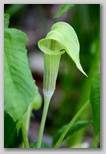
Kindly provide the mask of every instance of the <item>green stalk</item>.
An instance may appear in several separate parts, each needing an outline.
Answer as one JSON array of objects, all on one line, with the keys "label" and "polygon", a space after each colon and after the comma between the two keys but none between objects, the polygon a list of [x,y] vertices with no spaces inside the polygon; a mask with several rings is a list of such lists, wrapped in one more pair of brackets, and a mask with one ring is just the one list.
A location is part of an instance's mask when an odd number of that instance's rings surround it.
[{"label": "green stalk", "polygon": [[56,81],[58,72],[59,64],[61,55],[54,55],[44,54],[44,75],[43,86],[44,102],[44,106],[42,118],[39,132],[38,137],[38,139],[37,148],[41,148],[43,135],[45,123],[47,115],[48,109],[52,95],[53,95],[55,88]]},{"label": "green stalk", "polygon": [[26,128],[25,124],[23,122],[22,127],[22,132],[24,145],[25,148],[29,148],[29,143],[27,135]]},{"label": "green stalk", "polygon": [[44,128],[47,115],[48,109],[50,102],[50,98],[44,97],[44,106],[42,118],[40,126],[39,134],[38,135],[38,139],[37,148],[41,148],[42,140]]},{"label": "green stalk", "polygon": [[98,148],[98,147],[100,143],[99,137],[100,139],[100,134],[99,132],[96,136],[95,133],[90,147],[91,148]]},{"label": "green stalk", "polygon": [[28,109],[28,110],[25,114],[23,119],[22,128],[21,126],[22,130],[22,133],[24,146],[26,148],[30,148],[28,139],[28,135],[29,123],[31,110],[30,105]]},{"label": "green stalk", "polygon": [[70,128],[76,120],[84,110],[89,104],[91,102],[88,100],[81,108],[70,122],[67,126],[66,128],[61,135],[54,147],[54,148],[58,148],[61,144],[65,136],[69,130]]}]

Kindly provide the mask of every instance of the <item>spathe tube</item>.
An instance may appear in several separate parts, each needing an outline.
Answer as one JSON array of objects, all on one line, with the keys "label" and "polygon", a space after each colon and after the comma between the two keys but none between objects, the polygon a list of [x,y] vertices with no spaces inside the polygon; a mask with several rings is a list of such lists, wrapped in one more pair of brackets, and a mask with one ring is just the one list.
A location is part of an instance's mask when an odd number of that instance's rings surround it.
[{"label": "spathe tube", "polygon": [[[87,76],[82,67],[80,63],[79,53],[80,47],[78,38],[76,33],[72,26],[65,22],[58,22],[56,23],[52,26],[51,31],[47,34],[45,38],[40,40],[38,43],[38,48],[39,46],[40,50],[47,54],[56,55],[63,54],[65,52],[70,56],[76,65],[79,70],[85,75]],[[55,45],[54,51],[53,49],[52,51],[51,44],[52,46],[54,45]],[[51,42],[55,42],[53,45],[52,44]]]}]

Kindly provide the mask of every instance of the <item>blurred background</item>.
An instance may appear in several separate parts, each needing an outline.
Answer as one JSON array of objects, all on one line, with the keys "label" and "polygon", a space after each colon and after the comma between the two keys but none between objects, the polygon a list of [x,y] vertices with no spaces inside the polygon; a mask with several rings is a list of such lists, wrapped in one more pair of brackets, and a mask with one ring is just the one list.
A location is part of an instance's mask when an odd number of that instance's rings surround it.
[{"label": "blurred background", "polygon": [[[33,77],[36,81],[36,84],[43,99],[42,87],[43,83],[43,53],[39,49],[37,45],[38,41],[42,38],[49,32],[51,27],[55,22],[60,21],[64,21],[70,24],[75,30],[78,36],[80,44],[80,58],[81,64],[88,77],[85,77],[76,67],[74,63],[66,53],[62,55],[61,60],[58,77],[57,80],[56,89],[51,101],[47,118],[46,123],[43,140],[50,145],[52,141],[52,137],[59,128],[68,123],[84,103],[88,100],[89,96],[90,87],[93,76],[100,71],[100,4],[76,4],[60,17],[58,18],[53,18],[60,8],[62,4],[4,4],[4,13],[10,13],[10,23],[9,28],[15,28],[19,29],[24,32],[25,32],[28,38],[28,42],[26,46],[28,53],[28,58]],[[67,147],[72,147],[78,144],[85,144],[87,147],[92,141],[93,133],[93,129],[91,125],[79,131],[70,138],[67,142]],[[32,112],[29,133],[29,137],[30,143],[37,141],[37,137],[43,109],[43,102],[42,107],[38,110],[33,110]],[[77,120],[83,120],[90,119],[92,111],[90,105],[81,115]]]}]

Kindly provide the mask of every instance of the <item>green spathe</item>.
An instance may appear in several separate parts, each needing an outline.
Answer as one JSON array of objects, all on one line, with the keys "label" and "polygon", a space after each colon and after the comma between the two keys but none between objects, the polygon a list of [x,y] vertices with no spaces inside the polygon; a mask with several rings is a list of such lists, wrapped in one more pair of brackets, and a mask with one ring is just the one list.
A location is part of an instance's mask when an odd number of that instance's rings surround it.
[{"label": "green spathe", "polygon": [[[43,133],[48,109],[50,102],[52,96],[55,90],[56,81],[58,73],[59,66],[61,55],[66,51],[71,58],[72,58],[76,65],[79,70],[85,75],[86,75],[82,68],[80,64],[79,55],[79,42],[76,34],[73,28],[68,24],[64,22],[57,22],[52,26],[51,31],[47,34],[45,38],[40,40],[38,43],[38,48],[39,46],[40,50],[44,52],[44,70],[43,85],[44,103],[44,108],[41,122],[38,138],[37,148],[41,148],[42,142]],[[68,129],[69,129],[70,125],[69,125],[63,134],[63,135],[56,144],[56,148],[57,147],[64,137],[64,134],[67,133]]]},{"label": "green spathe", "polygon": [[[64,22],[58,22],[56,23],[52,26],[51,31],[47,34],[45,38],[40,40],[38,43],[39,48],[44,52],[44,53],[53,55],[57,55],[61,54],[60,55],[66,51],[67,53],[72,59],[75,63],[77,67],[83,74],[87,76],[85,72],[84,72],[82,67],[80,63],[79,54],[80,47],[79,43],[78,38],[75,31],[74,30],[68,23]],[[54,44],[55,46],[53,51],[51,47],[53,41],[54,43],[55,42]]]}]

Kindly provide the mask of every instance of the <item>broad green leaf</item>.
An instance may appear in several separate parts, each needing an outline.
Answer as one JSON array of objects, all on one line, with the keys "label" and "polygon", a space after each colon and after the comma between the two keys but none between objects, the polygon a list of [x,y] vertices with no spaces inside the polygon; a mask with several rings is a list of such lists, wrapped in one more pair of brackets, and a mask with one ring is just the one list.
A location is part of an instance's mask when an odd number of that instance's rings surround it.
[{"label": "broad green leaf", "polygon": [[41,97],[39,93],[35,83],[32,77],[32,75],[29,67],[27,55],[27,51],[25,48],[27,40],[27,39],[26,35],[22,32],[16,29],[10,29],[8,28],[9,22],[9,15],[5,13],[4,18],[4,147],[8,148],[9,147],[18,147],[18,146],[22,141],[22,131],[20,135],[21,125],[24,116],[27,112],[29,107],[32,109],[38,109],[41,105]]},{"label": "broad green leaf", "polygon": [[25,46],[27,42],[27,38],[25,34],[19,30],[11,28],[12,29],[6,28],[4,30],[4,109],[6,113],[8,113],[15,123],[17,120],[18,122],[17,128],[20,128],[23,117],[25,112],[27,111],[28,107],[33,101],[38,94],[38,89],[35,84],[35,81],[33,80],[29,65],[27,55],[27,51],[25,48]]},{"label": "broad green leaf", "polygon": [[4,28],[8,28],[10,15],[9,14],[5,14],[4,17]]},{"label": "broad green leaf", "polygon": [[[67,134],[64,138],[64,140],[68,138],[76,132],[86,126],[91,122],[89,121],[86,120],[82,121],[78,121],[74,123],[70,129]],[[56,133],[53,138],[53,145],[55,145],[58,140],[59,139],[61,135],[64,131],[66,129],[67,125],[65,125],[61,127]]]},{"label": "broad green leaf", "polygon": [[96,74],[93,79],[92,81],[90,93],[90,100],[92,107],[92,114],[93,126],[95,135],[98,135],[100,132],[100,73],[98,74]]},{"label": "broad green leaf", "polygon": [[86,75],[82,68],[81,63],[80,65],[79,53],[80,47],[77,35],[72,26],[65,22],[59,22],[55,23],[52,27],[51,30],[46,36],[44,39],[39,40],[38,45],[41,51],[42,51],[47,54],[56,55],[62,54],[66,51],[67,53],[72,59],[75,63],[78,69],[85,75]]},{"label": "broad green leaf", "polygon": [[58,18],[59,17],[69,10],[69,9],[75,5],[72,4],[63,4],[60,9],[56,14],[54,17],[54,18]]}]

